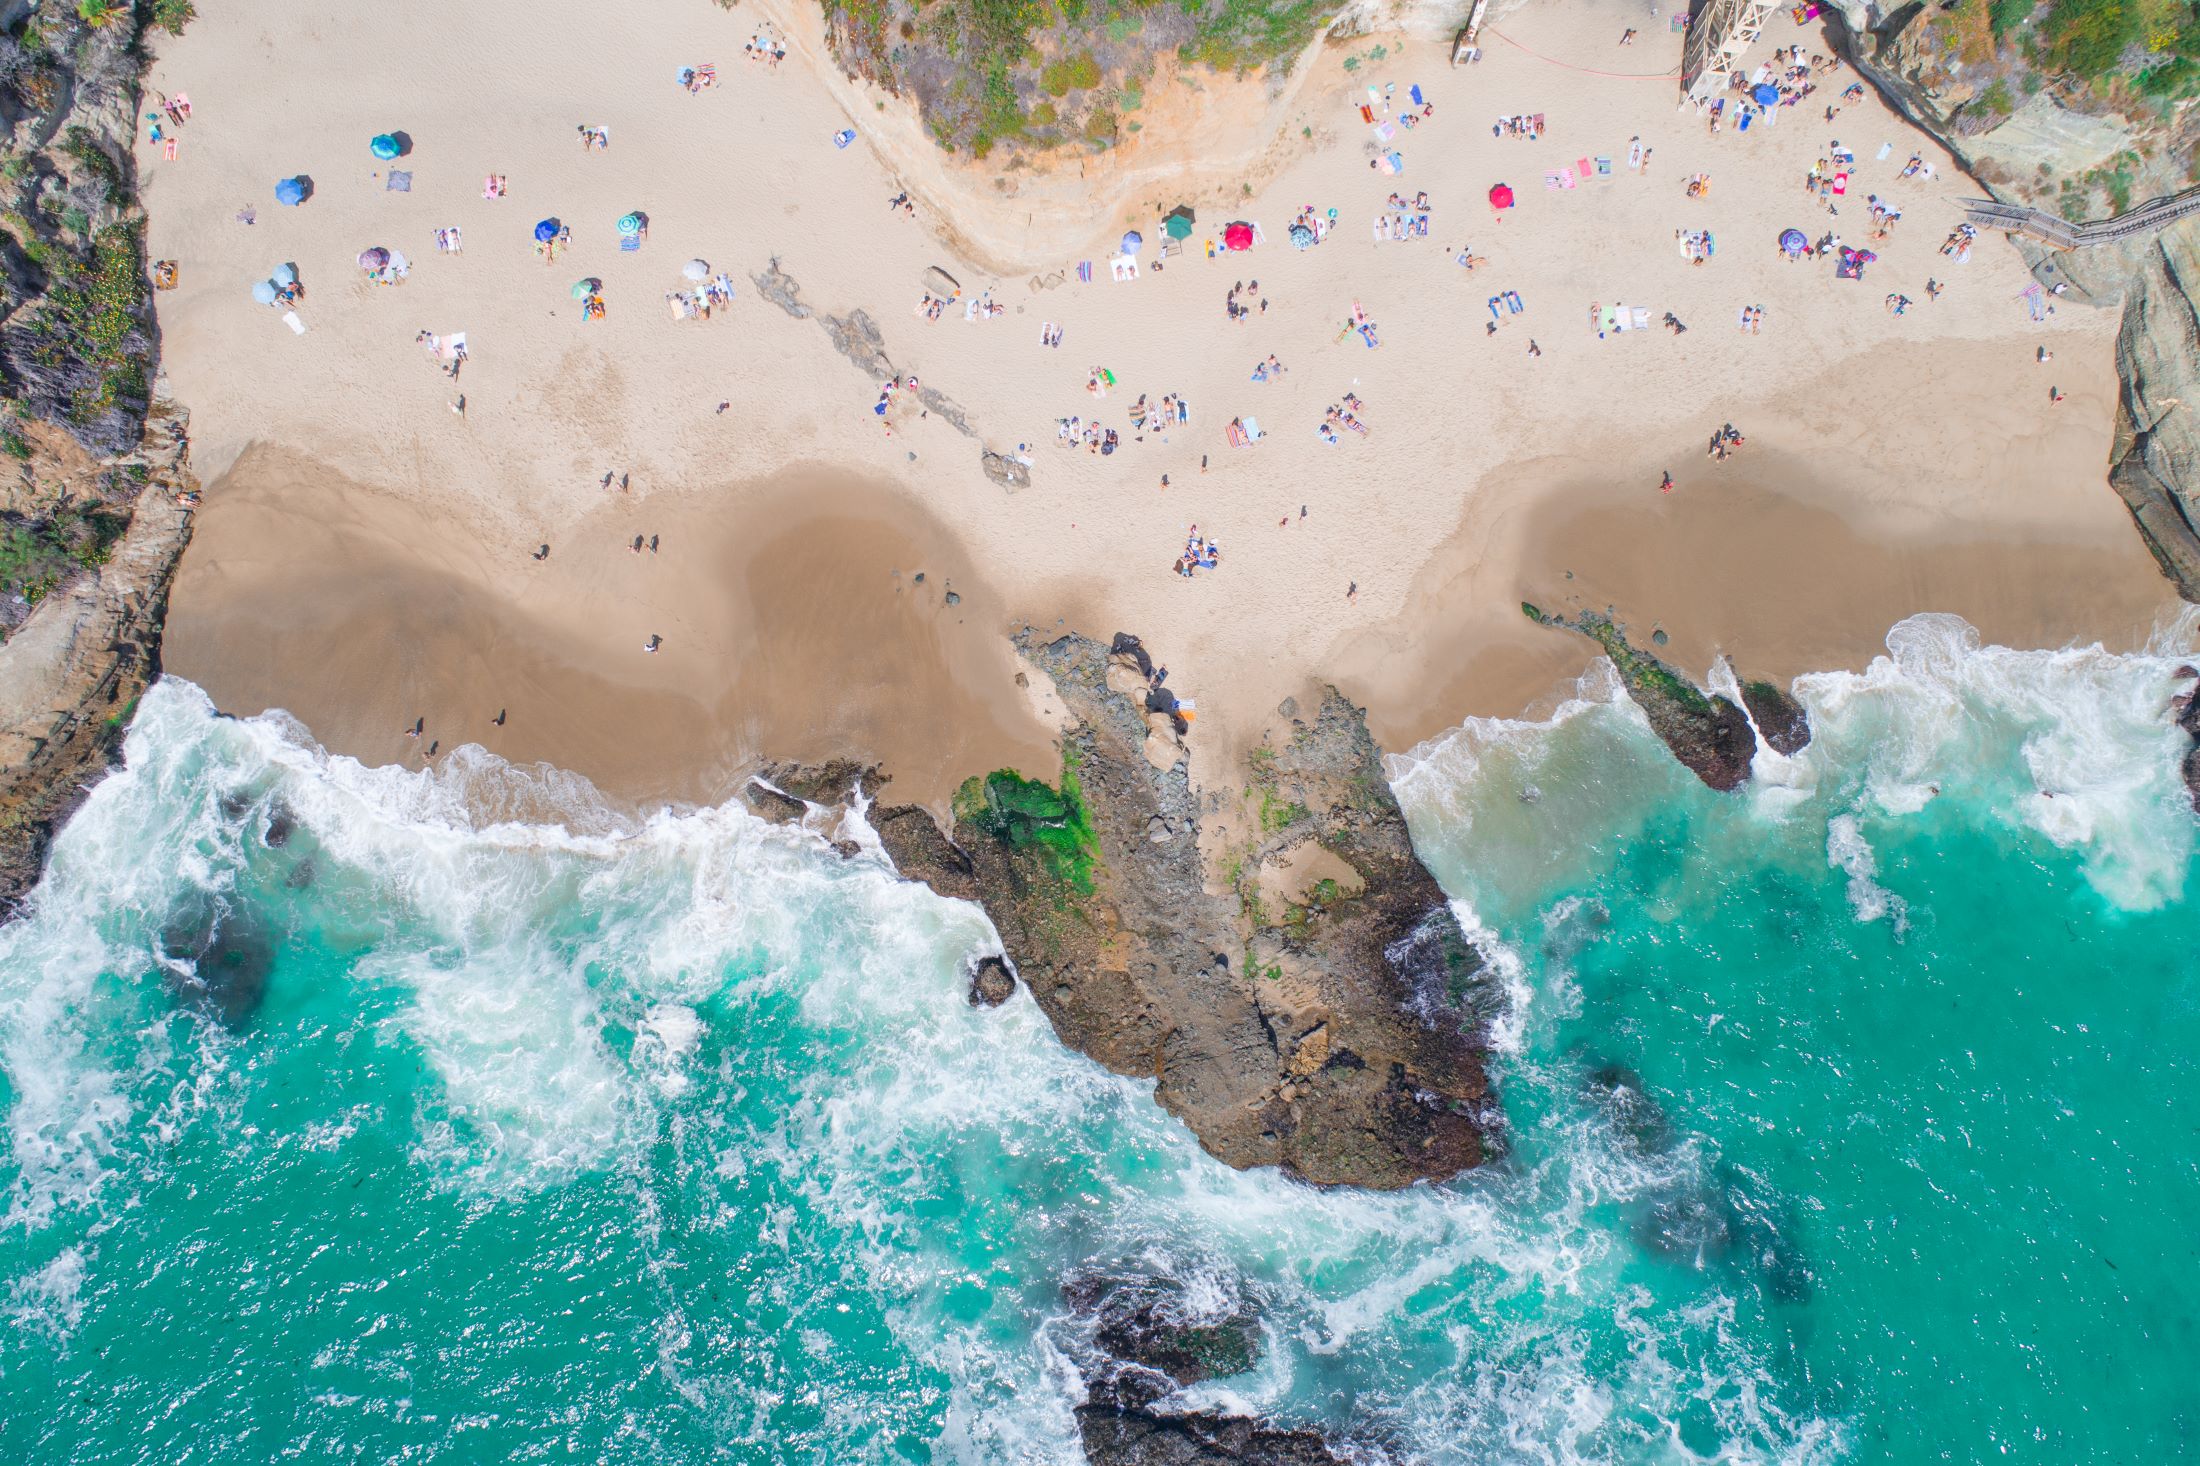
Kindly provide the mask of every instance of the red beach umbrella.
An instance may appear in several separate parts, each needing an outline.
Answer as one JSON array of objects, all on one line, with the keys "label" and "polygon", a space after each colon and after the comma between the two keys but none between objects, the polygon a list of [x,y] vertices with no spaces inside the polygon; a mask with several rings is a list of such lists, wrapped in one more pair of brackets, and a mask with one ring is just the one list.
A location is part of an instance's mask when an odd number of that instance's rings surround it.
[{"label": "red beach umbrella", "polygon": [[1489,190],[1488,199],[1493,208],[1499,210],[1509,209],[1515,206],[1515,197],[1513,189],[1508,184],[1498,183]]},{"label": "red beach umbrella", "polygon": [[1253,232],[1251,226],[1244,222],[1236,222],[1228,225],[1224,231],[1224,245],[1227,250],[1236,251],[1249,250],[1253,244]]}]

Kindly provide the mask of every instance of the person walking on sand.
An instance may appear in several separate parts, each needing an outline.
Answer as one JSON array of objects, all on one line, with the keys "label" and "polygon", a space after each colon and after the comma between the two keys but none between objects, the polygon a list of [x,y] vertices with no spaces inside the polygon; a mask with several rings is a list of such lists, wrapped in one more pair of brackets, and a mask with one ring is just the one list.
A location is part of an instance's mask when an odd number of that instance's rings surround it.
[{"label": "person walking on sand", "polygon": [[493,721],[493,726],[502,727],[506,724],[507,709],[501,709]]},{"label": "person walking on sand", "polygon": [[418,740],[424,729],[424,717],[418,719],[411,729],[407,730],[406,737]]},{"label": "person walking on sand", "polygon": [[1354,581],[1349,583],[1346,597],[1349,603],[1356,606],[1357,592],[1357,583]]},{"label": "person walking on sand", "polygon": [[1637,32],[1634,28],[1626,28],[1618,44],[1623,47],[1632,45]]},{"label": "person walking on sand", "polygon": [[1674,481],[1669,471],[1662,473],[1662,479],[1660,487],[1661,493],[1670,494],[1674,486]]},{"label": "person walking on sand", "polygon": [[2066,399],[2066,394],[2062,393],[2059,387],[2050,387],[2050,399],[2051,405],[2058,405]]},{"label": "person walking on sand", "polygon": [[657,652],[661,646],[663,640],[661,636],[653,633],[642,649],[647,653],[653,654]]},{"label": "person walking on sand", "polygon": [[549,557],[551,546],[547,543],[543,543],[531,557],[538,562],[545,561]]},{"label": "person walking on sand", "polygon": [[1540,357],[1542,354],[1540,347],[1532,337],[1528,343],[1528,354],[1532,357]]}]

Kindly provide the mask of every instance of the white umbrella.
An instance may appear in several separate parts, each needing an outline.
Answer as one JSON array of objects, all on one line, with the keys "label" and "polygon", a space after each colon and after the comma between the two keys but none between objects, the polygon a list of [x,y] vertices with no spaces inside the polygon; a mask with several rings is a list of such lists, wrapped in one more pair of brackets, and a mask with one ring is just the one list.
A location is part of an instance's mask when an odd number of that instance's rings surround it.
[{"label": "white umbrella", "polygon": [[707,279],[710,273],[710,267],[706,262],[700,259],[691,259],[683,268],[683,275],[687,280],[699,282]]}]

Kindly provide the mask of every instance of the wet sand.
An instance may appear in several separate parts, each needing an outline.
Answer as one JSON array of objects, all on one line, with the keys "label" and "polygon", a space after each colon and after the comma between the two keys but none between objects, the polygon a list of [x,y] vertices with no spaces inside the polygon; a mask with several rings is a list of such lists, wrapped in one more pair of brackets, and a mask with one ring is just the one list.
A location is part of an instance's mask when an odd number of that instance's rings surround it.
[{"label": "wet sand", "polygon": [[[760,758],[892,757],[892,798],[941,807],[962,777],[999,766],[1049,773],[1059,758],[1020,688],[1002,607],[948,531],[893,489],[845,474],[803,468],[717,495],[659,494],[642,503],[617,495],[554,543],[548,560],[496,554],[410,504],[363,489],[300,455],[255,447],[213,488],[172,611],[166,668],[203,686],[223,710],[244,715],[280,707],[302,720],[327,747],[370,763],[419,763],[428,746],[475,742],[518,764],[545,763],[582,775],[620,802],[719,802],[730,796]],[[418,741],[404,736],[417,717],[426,721]]]}]

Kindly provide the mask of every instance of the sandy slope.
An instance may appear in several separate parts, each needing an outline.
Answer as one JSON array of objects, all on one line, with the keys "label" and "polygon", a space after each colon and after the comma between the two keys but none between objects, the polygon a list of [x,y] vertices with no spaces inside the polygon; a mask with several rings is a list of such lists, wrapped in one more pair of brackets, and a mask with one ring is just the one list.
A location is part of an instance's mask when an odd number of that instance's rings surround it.
[{"label": "sandy slope", "polygon": [[[142,147],[154,254],[182,262],[184,288],[161,298],[165,360],[213,489],[174,598],[168,664],[236,711],[285,704],[336,746],[376,761],[418,757],[402,728],[566,764],[633,798],[716,798],[755,753],[873,752],[904,765],[904,792],[936,800],[959,769],[1044,758],[999,631],[1021,620],[1140,631],[1199,705],[1201,750],[1252,737],[1311,675],[1339,676],[1395,747],[1474,713],[1512,711],[1549,694],[1585,661],[1583,646],[1526,624],[1517,603],[1613,605],[1696,669],[1728,646],[1757,674],[1866,660],[1889,623],[1919,609],[1955,610],[2011,642],[2140,636],[2169,597],[2103,477],[2113,399],[2109,313],[2026,320],[2022,263],[1996,240],[1955,268],[1935,252],[1966,185],[1894,179],[1919,137],[1870,101],[1713,138],[1654,76],[1677,62],[1677,36],[1613,45],[1637,6],[1543,4],[1503,18],[1483,66],[1453,73],[1425,40],[1348,76],[1332,49],[1264,116],[1275,146],[1244,172],[1267,181],[1236,211],[1213,207],[1215,162],[1261,142],[1249,83],[1233,126],[1175,136],[1175,154],[1205,162],[1202,228],[1242,211],[1272,242],[1244,257],[1182,257],[1133,284],[1109,284],[1103,256],[1125,227],[1153,230],[1165,136],[1098,192],[1131,200],[1081,220],[1060,206],[1065,178],[1015,184],[944,168],[860,91],[796,58],[770,73],[742,59],[757,13],[688,0],[634,0],[617,14],[500,0],[450,7],[419,0],[303,20],[274,0],[232,0],[160,56],[153,83],[195,103],[176,162]],[[933,417],[882,433],[872,383],[833,350],[824,330],[761,301],[746,277],[776,256],[819,311],[868,310],[896,364],[961,404],[987,446],[1033,445],[1034,486],[1011,495],[977,472],[979,444]],[[1004,318],[930,324],[911,315],[924,267],[943,263],[974,291],[990,279],[883,204],[902,178],[1001,263],[1097,269],[1092,286],[996,282]],[[1861,285],[1775,256],[1782,226],[1863,238],[1867,192],[1895,196],[1906,217]],[[1404,178],[1371,173],[1355,103],[1366,81],[1422,84],[1437,115],[1402,138]],[[734,275],[741,297],[713,322],[671,322],[661,300],[692,255]],[[1862,157],[1839,221],[1806,204],[1798,184],[1831,135]],[[1394,188],[1432,193],[1436,225],[1427,241],[1374,243],[1369,220]],[[308,285],[302,338],[248,298],[252,281],[289,259]],[[1693,329],[1596,339],[1590,301],[1676,311]],[[1188,395],[1190,427],[1135,443],[1127,414],[1138,393]],[[1124,440],[1110,458],[1055,448],[1054,419],[1097,412]],[[367,138],[400,127],[414,139],[411,193],[386,192]],[[413,343],[418,330],[467,331],[473,358],[455,389]],[[1330,448],[1314,435],[1323,407],[1357,390],[1373,434]],[[1280,243],[1299,203],[1339,209],[1338,232],[1305,255]],[[1186,581],[1169,569],[1193,522],[1225,545],[1223,568]],[[366,285],[351,260],[377,243],[412,256],[409,284]],[[1546,193],[1540,175],[1584,155],[1615,158],[1613,180]],[[1248,325],[1224,321],[1224,292],[1256,276],[1271,307]],[[1702,444],[1723,420],[1750,435],[1744,458],[1714,467]],[[1718,259],[1691,269],[1672,242],[1680,226],[1714,229]],[[547,214],[572,227],[571,250],[546,266],[529,232]],[[1495,114],[1543,111],[1543,141],[1493,140]],[[566,288],[601,277],[611,316],[584,326]],[[1379,351],[1336,335],[1355,298],[1383,328]],[[641,253],[616,250],[612,220],[639,207],[653,222]],[[276,208],[273,181],[301,171],[318,185],[304,209]],[[1271,434],[1252,450],[1227,448],[1223,424],[1250,412]],[[1490,338],[1485,297],[1509,288],[1529,307]],[[884,143],[835,151],[849,103]],[[1178,95],[1149,103],[1157,134],[1198,113]],[[707,60],[724,84],[693,97],[674,72]],[[1494,223],[1483,194],[1503,179],[1522,206]],[[1656,149],[1647,177],[1625,170],[1630,135]],[[609,126],[609,152],[583,154],[577,124]],[[433,228],[463,226],[465,253],[437,255]],[[1103,403],[1083,390],[1096,363],[1121,383]],[[1271,351],[1291,368],[1277,384],[1247,381]],[[1766,307],[1763,335],[1734,330],[1742,304]],[[1466,242],[1492,262],[1471,275],[1450,262]],[[487,171],[510,176],[508,198],[480,197]],[[1696,169],[1714,174],[1708,200],[1683,197]],[[951,565],[965,601],[931,601]],[[598,486],[607,469],[632,474],[626,497]],[[1899,319],[1880,304],[1895,289],[1919,302]],[[1777,17],[1764,45],[1809,38]]]}]

